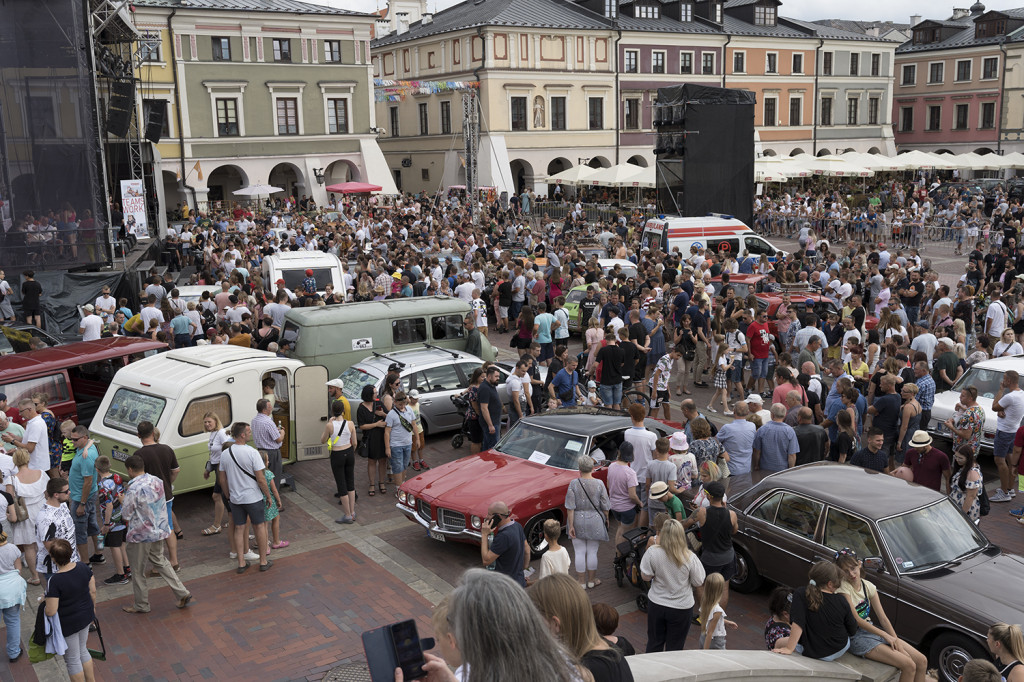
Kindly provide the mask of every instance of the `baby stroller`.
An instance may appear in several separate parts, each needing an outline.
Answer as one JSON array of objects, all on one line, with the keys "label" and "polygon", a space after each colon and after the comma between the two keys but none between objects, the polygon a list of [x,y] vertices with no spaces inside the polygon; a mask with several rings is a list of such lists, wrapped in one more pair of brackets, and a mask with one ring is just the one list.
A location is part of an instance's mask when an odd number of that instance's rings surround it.
[{"label": "baby stroller", "polygon": [[648,600],[647,593],[650,587],[649,583],[642,578],[640,570],[641,559],[646,548],[650,530],[646,527],[639,527],[623,533],[624,541],[618,545],[618,555],[614,561],[614,570],[616,582],[619,587],[623,587],[626,581],[643,592],[636,599],[637,608],[643,612],[647,612]]},{"label": "baby stroller", "polygon": [[470,403],[468,399],[463,395],[451,395],[450,398],[458,413],[462,418],[462,423],[459,432],[452,436],[451,441],[452,448],[456,449],[461,448],[465,441],[466,437],[470,434],[469,423],[467,417],[469,411]]}]

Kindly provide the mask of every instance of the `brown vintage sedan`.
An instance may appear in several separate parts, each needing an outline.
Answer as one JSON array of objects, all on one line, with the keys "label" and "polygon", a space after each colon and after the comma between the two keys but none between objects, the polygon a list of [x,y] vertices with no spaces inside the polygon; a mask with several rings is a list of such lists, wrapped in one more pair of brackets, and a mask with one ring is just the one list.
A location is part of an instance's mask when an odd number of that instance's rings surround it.
[{"label": "brown vintage sedan", "polygon": [[742,593],[756,589],[763,579],[795,587],[806,584],[808,570],[815,561],[832,559],[838,549],[853,548],[865,562],[864,577],[876,584],[882,603],[899,636],[921,648],[946,681],[956,681],[968,659],[987,656],[986,631],[995,622],[1024,623],[1024,557],[1001,552],[945,495],[904,480],[852,466],[821,462],[771,474],[742,492],[737,485],[730,490],[729,504],[738,514],[739,532],[734,536],[739,570],[731,585]]}]

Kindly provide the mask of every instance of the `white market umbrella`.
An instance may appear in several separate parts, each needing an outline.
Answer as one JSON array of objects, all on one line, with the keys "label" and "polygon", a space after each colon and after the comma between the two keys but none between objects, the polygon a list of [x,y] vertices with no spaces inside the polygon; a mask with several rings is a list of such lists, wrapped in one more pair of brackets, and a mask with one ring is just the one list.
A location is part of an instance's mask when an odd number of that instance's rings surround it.
[{"label": "white market umbrella", "polygon": [[656,169],[653,165],[648,167],[640,167],[638,172],[631,177],[628,177],[622,180],[619,185],[621,187],[631,187],[652,188],[656,186]]},{"label": "white market umbrella", "polygon": [[808,166],[817,175],[821,175],[835,177],[870,177],[874,175],[874,171],[854,164],[843,158],[836,156],[815,157]]},{"label": "white market umbrella", "polygon": [[1017,152],[1013,152],[999,157],[1002,168],[1017,169],[1024,168],[1024,154]]},{"label": "white market umbrella", "polygon": [[583,165],[578,165],[548,176],[544,181],[548,184],[560,184],[567,185],[586,184],[587,179],[592,175],[598,171],[598,169]]},{"label": "white market umbrella", "polygon": [[877,172],[901,170],[899,163],[894,158],[878,154],[863,153],[857,152],[848,152],[841,155],[841,157],[851,162],[851,163]]},{"label": "white market umbrella", "polygon": [[254,184],[234,191],[232,194],[242,196],[259,196],[272,194],[278,192],[285,191],[281,188],[265,184]]},{"label": "white market umbrella", "polygon": [[897,155],[896,159],[899,163],[901,170],[933,169],[946,170],[950,170],[958,168],[957,164],[939,155],[934,155],[918,150],[914,150]]},{"label": "white market umbrella", "polygon": [[959,164],[961,168],[979,171],[989,171],[998,170],[1003,167],[1001,157],[995,154],[983,155],[972,153],[965,153],[954,156],[951,160]]},{"label": "white market umbrella", "polygon": [[595,169],[594,173],[590,175],[585,179],[584,184],[592,185],[611,186],[617,187],[624,186],[625,181],[630,181],[634,178],[639,176],[644,169],[634,164],[625,163],[605,168]]},{"label": "white market umbrella", "polygon": [[783,182],[787,180],[791,177],[791,172],[785,169],[787,165],[784,159],[776,157],[762,157],[755,160],[755,182]]},{"label": "white market umbrella", "polygon": [[[814,171],[795,157],[785,157],[779,165],[780,171],[786,174],[790,177],[810,177],[814,175]],[[808,156],[809,159],[813,160],[813,157]]]}]

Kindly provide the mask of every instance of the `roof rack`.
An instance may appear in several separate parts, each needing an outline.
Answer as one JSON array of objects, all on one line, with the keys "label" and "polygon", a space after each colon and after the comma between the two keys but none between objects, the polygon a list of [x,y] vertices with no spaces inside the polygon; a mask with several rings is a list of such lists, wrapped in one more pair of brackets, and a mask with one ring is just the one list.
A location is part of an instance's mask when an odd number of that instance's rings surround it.
[{"label": "roof rack", "polygon": [[387,360],[393,364],[393,365],[397,365],[399,369],[403,369],[406,367],[406,363],[396,360],[386,354],[380,353],[375,351],[371,351],[373,356],[381,358]]},{"label": "roof rack", "polygon": [[462,356],[456,351],[446,348],[441,347],[428,343],[424,342],[423,346],[427,348],[448,353],[455,359],[461,359]]}]

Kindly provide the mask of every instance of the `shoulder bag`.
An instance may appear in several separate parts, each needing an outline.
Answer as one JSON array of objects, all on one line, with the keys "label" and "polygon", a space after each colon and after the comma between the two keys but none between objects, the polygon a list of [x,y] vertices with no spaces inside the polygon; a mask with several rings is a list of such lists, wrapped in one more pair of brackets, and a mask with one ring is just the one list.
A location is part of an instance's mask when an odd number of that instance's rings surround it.
[{"label": "shoulder bag", "polygon": [[241,467],[233,453],[233,445],[229,447],[229,454],[231,458],[234,463],[241,471],[254,480],[258,482],[258,480],[254,473],[248,471]]},{"label": "shoulder bag", "polygon": [[21,522],[26,521],[29,517],[27,506],[23,497],[18,494],[17,489],[17,480],[16,475],[12,477],[12,483],[14,490],[14,501],[13,505],[16,517],[15,522]]},{"label": "shoulder bag", "polygon": [[576,480],[595,512],[598,513],[606,529],[608,528],[607,514],[601,511],[593,501],[588,492],[585,485],[583,483],[581,478],[576,479]]}]

